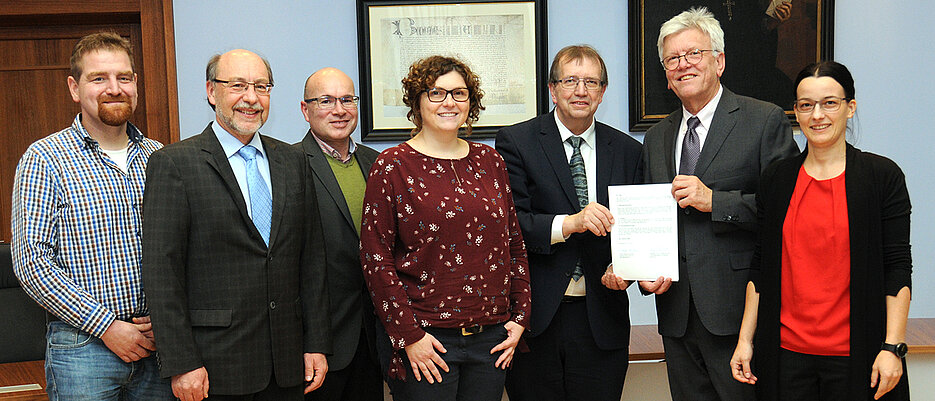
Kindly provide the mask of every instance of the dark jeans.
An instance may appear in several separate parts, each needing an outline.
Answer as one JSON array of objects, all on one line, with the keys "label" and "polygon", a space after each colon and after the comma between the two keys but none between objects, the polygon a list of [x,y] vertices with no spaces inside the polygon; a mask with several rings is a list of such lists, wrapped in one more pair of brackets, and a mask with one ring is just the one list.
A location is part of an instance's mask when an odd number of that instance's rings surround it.
[{"label": "dark jeans", "polygon": [[449,367],[449,372],[441,371],[442,381],[431,384],[423,377],[421,381],[415,380],[409,360],[403,350],[403,365],[407,372],[405,380],[388,379],[388,383],[393,392],[394,401],[500,401],[504,390],[505,371],[493,366],[501,353],[490,354],[490,350],[507,338],[507,333],[502,323],[485,328],[483,332],[463,337],[459,329],[440,329],[429,327],[424,330],[439,340],[448,352],[439,354]]},{"label": "dark jeans", "polygon": [[[843,356],[823,356],[798,353],[781,348],[780,353],[779,383],[780,399],[784,400],[807,401],[832,401],[839,400],[844,401],[848,399],[848,368],[849,357]],[[867,384],[871,379],[867,376]]]}]

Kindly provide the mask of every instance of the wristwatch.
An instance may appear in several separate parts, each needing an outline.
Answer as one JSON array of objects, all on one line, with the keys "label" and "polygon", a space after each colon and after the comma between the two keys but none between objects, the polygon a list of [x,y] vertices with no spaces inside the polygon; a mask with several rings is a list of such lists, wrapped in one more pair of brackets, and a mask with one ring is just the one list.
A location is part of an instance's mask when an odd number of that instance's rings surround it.
[{"label": "wristwatch", "polygon": [[883,350],[891,352],[900,358],[904,358],[908,351],[908,347],[906,343],[891,344],[884,342],[881,347],[881,350]]}]

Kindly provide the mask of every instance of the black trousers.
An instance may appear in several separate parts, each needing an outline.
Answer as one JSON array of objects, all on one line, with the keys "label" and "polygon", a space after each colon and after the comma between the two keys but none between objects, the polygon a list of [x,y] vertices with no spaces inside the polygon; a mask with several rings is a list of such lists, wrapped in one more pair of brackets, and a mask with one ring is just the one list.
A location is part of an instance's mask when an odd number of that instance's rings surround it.
[{"label": "black trousers", "polygon": [[[269,384],[265,389],[257,393],[242,395],[211,395],[204,401],[301,401],[304,388],[304,384],[290,387],[280,387],[277,383],[275,377],[271,377]],[[209,376],[209,392],[210,390],[210,374]]]},{"label": "black trousers", "polygon": [[548,401],[552,400],[619,401],[621,397],[628,365],[628,348],[609,350],[601,350],[594,340],[588,319],[586,302],[582,299],[575,302],[563,302],[560,306],[548,328],[538,336],[524,339],[530,351],[514,354],[513,366],[507,375],[506,389],[511,401]]},{"label": "black trousers", "polygon": [[355,354],[349,365],[339,370],[329,370],[321,387],[305,395],[305,401],[383,401],[383,380],[378,361],[370,350],[365,330],[361,330],[361,334]]},{"label": "black trousers", "polygon": [[694,303],[690,303],[687,327],[685,335],[681,337],[662,336],[666,359],[668,380],[673,401],[755,401],[754,387],[737,381],[731,376],[730,361],[737,343],[738,335],[720,336],[710,333],[701,322],[695,308]]},{"label": "black trousers", "polygon": [[[779,377],[779,399],[801,401],[847,401],[849,390],[848,381],[849,357],[843,356],[825,356],[804,354],[780,348],[779,360],[780,364]],[[869,375],[866,380],[869,384]]]}]

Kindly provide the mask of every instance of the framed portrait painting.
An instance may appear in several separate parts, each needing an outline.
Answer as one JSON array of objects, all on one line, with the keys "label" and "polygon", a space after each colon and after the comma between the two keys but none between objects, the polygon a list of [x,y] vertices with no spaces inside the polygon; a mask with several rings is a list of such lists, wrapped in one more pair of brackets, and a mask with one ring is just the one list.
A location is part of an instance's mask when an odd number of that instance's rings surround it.
[{"label": "framed portrait painting", "polygon": [[674,16],[693,7],[705,7],[712,12],[724,31],[726,68],[721,78],[722,85],[733,92],[774,103],[783,108],[794,125],[792,106],[794,99],[793,81],[800,70],[810,63],[833,58],[833,0],[629,0],[630,117],[630,131],[644,131],[679,107],[681,102],[667,86],[665,71],[661,63],[657,43],[661,25]]},{"label": "framed portrait painting", "polygon": [[401,81],[408,73],[413,62],[432,55],[452,56],[465,62],[479,78],[484,95],[481,103],[485,107],[473,127],[472,137],[493,137],[499,128],[529,119],[547,110],[548,104],[546,49],[547,25],[545,0],[509,1],[494,0],[430,1],[406,0],[357,0],[361,98],[361,135],[364,141],[400,140],[409,138],[413,125],[407,118],[408,107],[403,103]]}]

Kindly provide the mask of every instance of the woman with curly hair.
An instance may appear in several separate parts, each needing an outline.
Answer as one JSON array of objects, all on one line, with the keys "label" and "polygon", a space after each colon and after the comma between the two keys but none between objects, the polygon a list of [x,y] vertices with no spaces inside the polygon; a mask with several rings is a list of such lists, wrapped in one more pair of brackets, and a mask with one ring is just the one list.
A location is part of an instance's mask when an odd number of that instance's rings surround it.
[{"label": "woman with curly hair", "polygon": [[504,161],[491,147],[459,138],[459,129],[466,124],[467,134],[483,109],[478,77],[461,61],[450,57],[433,56],[414,62],[403,81],[403,102],[411,108],[407,116],[415,125],[412,139],[382,152],[371,169],[365,196],[361,233],[361,259],[365,277],[383,332],[378,339],[378,348],[395,400],[501,400],[507,368],[528,320],[530,295],[526,254],[515,212]]}]

